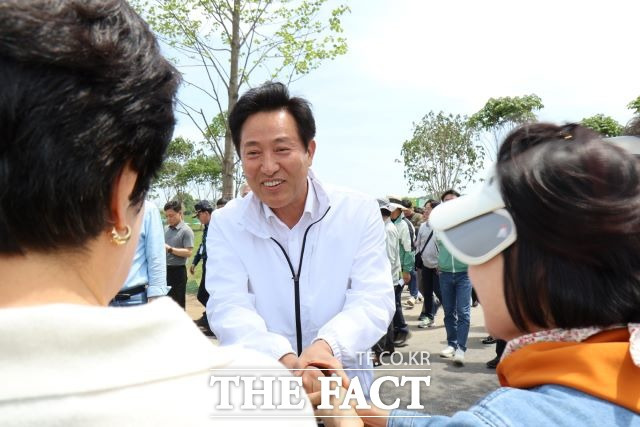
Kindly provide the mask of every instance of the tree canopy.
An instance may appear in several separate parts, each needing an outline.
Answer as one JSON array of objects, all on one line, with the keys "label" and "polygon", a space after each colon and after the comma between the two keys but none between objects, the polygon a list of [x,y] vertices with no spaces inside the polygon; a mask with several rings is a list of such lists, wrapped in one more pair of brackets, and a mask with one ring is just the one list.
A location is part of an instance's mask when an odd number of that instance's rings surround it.
[{"label": "tree canopy", "polygon": [[187,115],[203,135],[223,167],[223,192],[225,197],[233,197],[234,168],[237,164],[232,140],[224,118],[237,102],[241,87],[276,78],[288,84],[318,68],[322,62],[346,53],[347,45],[342,33],[341,17],[350,10],[346,5],[340,5],[330,10],[325,10],[325,0],[133,0],[134,5],[148,21],[161,40],[168,44],[178,56],[174,61],[180,69],[202,69],[203,78],[199,80],[186,75],[185,83],[201,95],[194,103],[179,101],[179,111]]},{"label": "tree canopy", "polygon": [[592,129],[600,134],[605,137],[613,137],[621,135],[624,127],[611,117],[603,114],[596,114],[596,115],[582,119],[580,123],[584,126]]},{"label": "tree canopy", "polygon": [[468,124],[466,116],[447,114],[443,112],[436,113],[432,111],[425,115],[419,123],[414,123],[413,137],[403,143],[401,153],[403,157],[405,169],[404,175],[408,182],[410,191],[417,189],[423,190],[430,195],[438,195],[448,189],[455,188],[462,191],[468,182],[472,181],[474,175],[482,165],[484,154],[483,147],[474,145],[474,131]]},{"label": "tree canopy", "polygon": [[163,191],[165,200],[177,199],[184,201],[184,194],[195,193],[199,199],[217,197],[216,189],[220,183],[221,173],[221,164],[215,156],[205,154],[203,150],[196,148],[196,144],[184,138],[178,137],[172,140],[168,148],[166,158],[154,184],[154,190]]},{"label": "tree canopy", "polygon": [[634,113],[636,115],[640,115],[640,96],[637,97],[637,98],[630,102],[627,106],[627,108],[631,109]]},{"label": "tree canopy", "polygon": [[509,97],[490,98],[484,106],[469,118],[469,126],[476,130],[485,149],[490,158],[494,158],[502,141],[508,132],[520,125],[527,122],[535,121],[537,118],[535,112],[545,107],[540,98],[534,94],[521,96]]}]

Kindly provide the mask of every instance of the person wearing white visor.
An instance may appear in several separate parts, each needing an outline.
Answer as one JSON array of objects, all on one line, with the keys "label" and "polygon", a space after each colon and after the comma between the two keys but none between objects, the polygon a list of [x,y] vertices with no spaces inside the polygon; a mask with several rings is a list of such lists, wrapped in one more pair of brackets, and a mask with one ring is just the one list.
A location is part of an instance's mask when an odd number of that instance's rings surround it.
[{"label": "person wearing white visor", "polygon": [[419,417],[419,413],[403,410],[384,411],[380,410],[357,411],[360,416],[384,416],[366,425],[390,427],[544,425],[563,426],[640,425],[640,205],[640,164],[630,152],[606,142],[595,132],[579,125],[560,126],[544,123],[523,125],[511,133],[500,148],[493,173],[476,192],[442,204],[431,213],[430,223],[438,237],[453,255],[469,265],[469,276],[478,293],[489,334],[509,342],[496,370],[501,387],[471,407],[450,417],[440,416]]}]

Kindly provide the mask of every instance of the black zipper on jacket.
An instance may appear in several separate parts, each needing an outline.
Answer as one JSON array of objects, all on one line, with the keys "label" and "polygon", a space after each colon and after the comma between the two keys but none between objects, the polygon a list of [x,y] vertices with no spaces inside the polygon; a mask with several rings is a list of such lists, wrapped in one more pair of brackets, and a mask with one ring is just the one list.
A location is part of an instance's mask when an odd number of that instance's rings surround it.
[{"label": "black zipper on jacket", "polygon": [[301,250],[299,264],[297,274],[294,269],[290,259],[284,248],[275,238],[271,237],[269,238],[274,241],[281,250],[287,262],[292,274],[292,279],[294,283],[296,332],[297,351],[297,355],[300,356],[302,349],[301,313],[300,312],[300,294],[299,283],[302,265],[306,242],[307,235],[311,227],[321,221],[326,216],[330,209],[329,206],[322,217],[308,226],[305,231]]}]

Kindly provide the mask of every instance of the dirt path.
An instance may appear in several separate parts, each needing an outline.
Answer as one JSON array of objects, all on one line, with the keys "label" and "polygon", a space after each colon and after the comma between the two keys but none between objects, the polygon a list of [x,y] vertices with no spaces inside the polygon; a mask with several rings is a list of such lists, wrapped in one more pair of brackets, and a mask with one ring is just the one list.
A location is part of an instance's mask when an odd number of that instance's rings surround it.
[{"label": "dirt path", "polygon": [[197,300],[196,296],[192,294],[186,294],[186,312],[191,318],[195,320],[199,319],[202,315],[204,308],[201,303]]}]

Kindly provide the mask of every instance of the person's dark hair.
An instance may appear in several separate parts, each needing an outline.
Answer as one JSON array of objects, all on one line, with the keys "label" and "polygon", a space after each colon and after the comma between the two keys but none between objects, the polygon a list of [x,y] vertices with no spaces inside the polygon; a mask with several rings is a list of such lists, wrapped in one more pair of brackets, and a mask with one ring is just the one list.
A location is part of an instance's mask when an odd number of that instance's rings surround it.
[{"label": "person's dark hair", "polygon": [[250,89],[240,98],[230,113],[228,119],[229,127],[237,154],[241,158],[240,146],[242,127],[249,116],[261,112],[269,112],[281,110],[287,111],[295,120],[299,136],[306,150],[311,140],[315,137],[316,127],[310,104],[307,100],[299,97],[290,97],[287,87],[279,82],[266,82],[260,86]]},{"label": "person's dark hair", "polygon": [[456,197],[460,197],[460,193],[452,189],[449,189],[442,193],[441,197],[440,195],[440,200],[444,202],[444,198],[448,195],[455,195]]},{"label": "person's dark hair", "polygon": [[624,130],[624,134],[627,135],[632,136],[636,136],[640,137],[640,116],[636,117],[634,117],[627,125]]},{"label": "person's dark hair", "polygon": [[385,208],[381,208],[380,211],[382,216],[386,218],[391,216],[391,211]]},{"label": "person's dark hair", "polygon": [[224,198],[219,198],[216,203],[216,208],[224,207],[228,202],[228,199]]},{"label": "person's dark hair", "polygon": [[0,147],[0,254],[21,254],[27,250],[46,251],[58,248],[81,249],[87,241],[113,226],[110,211],[112,186],[127,163],[139,174],[130,198],[132,205],[141,204],[153,178],[160,167],[174,128],[173,106],[180,75],[161,55],[156,39],[145,23],[125,1],[105,0],[86,2],[58,0],[8,0],[0,2]]},{"label": "person's dark hair", "polygon": [[175,211],[176,213],[180,213],[182,210],[182,204],[177,200],[172,200],[167,202],[164,206],[164,211],[171,210]]},{"label": "person's dark hair", "polygon": [[614,325],[640,321],[640,193],[640,171],[638,162],[624,150],[602,141],[599,135],[590,129],[577,125],[556,126],[552,124],[537,123],[521,126],[508,136],[498,152],[497,174],[507,210],[512,214],[518,235],[517,242],[504,252],[504,291],[507,307],[514,322],[523,332],[530,325],[565,328]]},{"label": "person's dark hair", "polygon": [[434,208],[440,203],[433,199],[429,199],[425,202],[424,207],[429,206],[433,209]]},{"label": "person's dark hair", "polygon": [[411,209],[413,206],[413,202],[409,199],[407,198],[403,198],[401,201],[402,206],[403,206],[406,208]]}]

